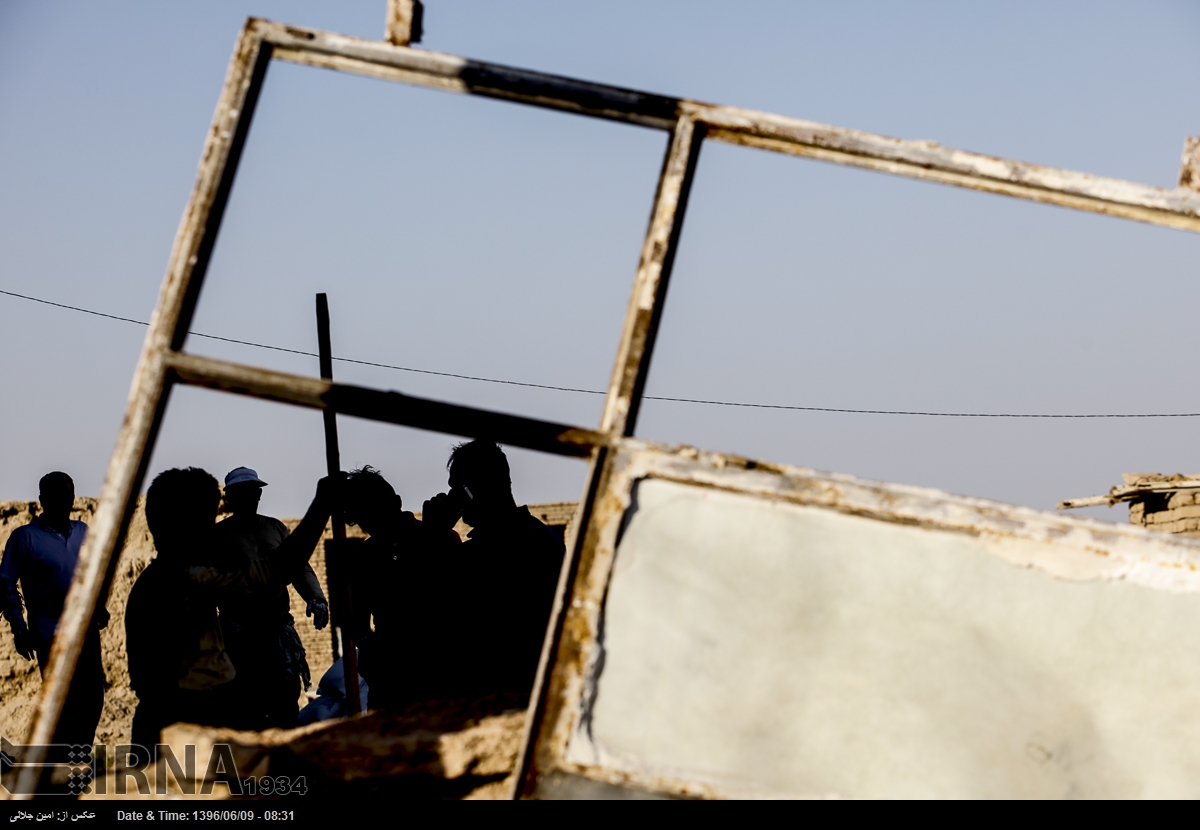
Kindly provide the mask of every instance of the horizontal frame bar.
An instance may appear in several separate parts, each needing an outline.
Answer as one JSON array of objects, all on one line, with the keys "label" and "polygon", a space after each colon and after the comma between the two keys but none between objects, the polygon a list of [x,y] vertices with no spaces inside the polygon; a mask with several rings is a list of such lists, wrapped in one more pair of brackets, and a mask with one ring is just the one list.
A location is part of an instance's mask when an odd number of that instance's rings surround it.
[{"label": "horizontal frame bar", "polygon": [[678,115],[678,99],[553,75],[471,60],[451,55],[285,25],[255,18],[250,23],[259,30],[264,41],[274,46],[273,57],[284,61],[453,92],[480,95],[662,129],[670,129]]},{"label": "horizontal frame bar", "polygon": [[395,391],[383,391],[306,376],[281,372],[183,353],[176,353],[167,358],[172,380],[186,384],[309,408],[334,411],[340,414],[465,437],[490,439],[507,445],[573,457],[588,458],[594,448],[609,444],[606,435],[593,430],[405,395]]},{"label": "horizontal frame bar", "polygon": [[265,41],[274,46],[274,59],[459,93],[491,97],[669,131],[683,115],[708,128],[707,137],[714,140],[932,182],[983,191],[1189,231],[1200,231],[1200,192],[1187,188],[1167,189],[948,148],[931,141],[904,140],[774,114],[648,93],[351,37],[254,20]]}]

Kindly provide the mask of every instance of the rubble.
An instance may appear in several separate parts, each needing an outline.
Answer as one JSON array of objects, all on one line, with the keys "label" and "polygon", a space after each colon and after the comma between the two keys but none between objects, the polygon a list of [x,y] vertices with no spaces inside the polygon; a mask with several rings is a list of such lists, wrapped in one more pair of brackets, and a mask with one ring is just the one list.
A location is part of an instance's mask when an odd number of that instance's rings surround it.
[{"label": "rubble", "polygon": [[[219,781],[219,774],[206,779],[215,744],[228,745],[239,778],[303,780],[304,795],[325,797],[379,795],[450,799],[485,800],[510,798],[526,710],[524,701],[500,695],[476,701],[433,701],[398,712],[370,712],[354,718],[319,723],[291,730],[269,730],[259,733],[177,724],[163,731],[163,741],[181,759],[189,747],[195,747],[195,777],[180,781],[168,774],[160,787],[151,765],[142,797],[178,798],[183,795],[217,798],[231,798],[231,785]],[[113,773],[86,798],[124,798],[136,793],[137,783],[127,778],[120,789]]]},{"label": "rubble", "polygon": [[1180,474],[1166,475],[1155,473],[1128,473],[1122,475],[1123,485],[1112,487],[1108,495],[1066,500],[1057,505],[1060,510],[1102,505],[1112,506],[1121,502],[1129,502],[1129,523],[1168,533],[1200,536],[1200,477]]}]

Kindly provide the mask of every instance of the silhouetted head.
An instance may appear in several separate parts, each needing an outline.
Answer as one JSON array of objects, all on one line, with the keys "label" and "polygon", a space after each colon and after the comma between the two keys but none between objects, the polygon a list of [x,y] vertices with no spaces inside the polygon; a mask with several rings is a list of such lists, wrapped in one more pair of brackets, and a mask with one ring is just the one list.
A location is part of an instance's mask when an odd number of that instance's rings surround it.
[{"label": "silhouetted head", "polygon": [[226,487],[224,491],[224,498],[223,502],[224,510],[238,516],[253,516],[257,515],[262,493],[262,486],[249,483],[244,483]]},{"label": "silhouetted head", "polygon": [[158,553],[163,556],[174,557],[197,552],[208,540],[208,535],[214,526],[221,497],[220,488],[215,478],[203,469],[190,467],[185,469],[170,469],[159,474],[151,484],[146,496],[146,519]]},{"label": "silhouetted head", "polygon": [[348,473],[342,492],[345,522],[358,526],[370,536],[391,536],[403,513],[402,499],[379,471],[368,465]]},{"label": "silhouetted head", "polygon": [[224,509],[236,516],[256,516],[263,489],[268,484],[259,478],[256,471],[247,467],[238,467],[228,473],[225,478],[224,499]]},{"label": "silhouetted head", "polygon": [[449,485],[453,494],[463,506],[462,520],[472,527],[484,526],[492,518],[500,515],[514,507],[509,464],[503,450],[492,441],[476,440],[454,447],[447,465],[449,472]]},{"label": "silhouetted head", "polygon": [[69,519],[69,515],[73,507],[75,493],[73,480],[66,472],[57,471],[46,474],[39,480],[39,498],[42,514],[47,520],[54,524],[61,524]]}]

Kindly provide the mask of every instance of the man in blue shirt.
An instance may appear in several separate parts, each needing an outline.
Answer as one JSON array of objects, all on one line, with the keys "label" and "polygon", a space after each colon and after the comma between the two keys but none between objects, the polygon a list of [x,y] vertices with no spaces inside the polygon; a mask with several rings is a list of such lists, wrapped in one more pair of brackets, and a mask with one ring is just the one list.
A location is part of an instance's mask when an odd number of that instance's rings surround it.
[{"label": "man in blue shirt", "polygon": [[[27,659],[37,658],[40,670],[44,671],[65,599],[88,528],[85,523],[69,519],[75,496],[73,480],[64,472],[50,472],[39,481],[40,514],[29,524],[14,531],[8,539],[0,565],[0,604],[12,630],[17,652]],[[102,710],[106,681],[102,664],[99,630],[108,623],[108,612],[102,607],[97,611],[89,630],[55,734],[54,743],[91,746]]]}]

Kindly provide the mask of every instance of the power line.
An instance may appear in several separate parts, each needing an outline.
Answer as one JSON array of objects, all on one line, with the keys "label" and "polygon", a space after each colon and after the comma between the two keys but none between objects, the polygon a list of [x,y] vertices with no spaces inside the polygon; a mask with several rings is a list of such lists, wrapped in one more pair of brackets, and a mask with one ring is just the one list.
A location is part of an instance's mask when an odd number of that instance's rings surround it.
[{"label": "power line", "polygon": [[[838,408],[755,403],[645,395],[645,400],[746,408],[851,414],[922,416],[927,417],[1036,419],[1116,419],[1139,418],[1181,418],[1200,417],[1200,413],[1070,414],[975,413]],[[335,361],[353,364],[472,381],[583,394],[606,395],[605,391],[532,383],[437,371],[334,356]],[[148,322],[57,302],[1,289],[0,294],[54,307],[148,327]],[[273,345],[191,331],[190,335],[202,338],[309,357],[319,357],[316,353]]]},{"label": "power line", "polygon": [[[360,360],[334,356],[333,360],[360,365],[483,382],[570,392],[603,395],[607,393],[601,391],[530,383],[457,374]],[[0,294],[60,308],[148,327],[148,322],[69,305],[0,289]],[[319,358],[318,354],[301,350],[190,331],[188,335],[214,340],[304,356]]]}]

